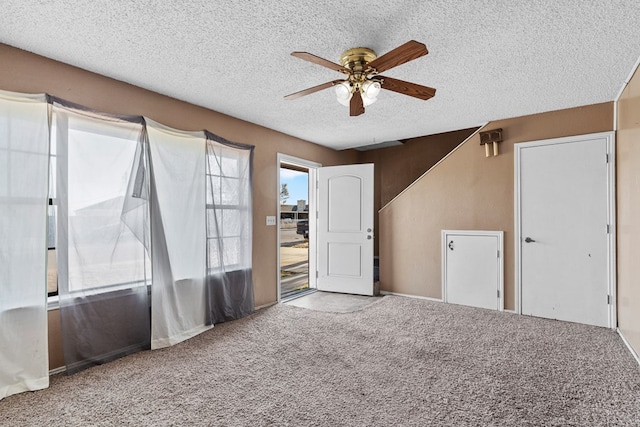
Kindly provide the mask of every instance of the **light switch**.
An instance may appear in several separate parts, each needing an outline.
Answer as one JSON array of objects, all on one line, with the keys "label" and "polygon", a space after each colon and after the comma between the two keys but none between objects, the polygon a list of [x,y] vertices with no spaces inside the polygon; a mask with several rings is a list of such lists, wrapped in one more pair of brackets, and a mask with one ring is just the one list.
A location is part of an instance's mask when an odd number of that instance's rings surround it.
[{"label": "light switch", "polygon": [[269,226],[275,226],[276,224],[276,217],[274,216],[266,216],[266,225]]}]

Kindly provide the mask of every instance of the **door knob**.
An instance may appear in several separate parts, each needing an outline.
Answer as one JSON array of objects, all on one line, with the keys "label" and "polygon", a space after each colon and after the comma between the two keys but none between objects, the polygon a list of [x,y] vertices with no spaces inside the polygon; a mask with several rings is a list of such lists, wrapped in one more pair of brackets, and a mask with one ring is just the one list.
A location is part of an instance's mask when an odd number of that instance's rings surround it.
[{"label": "door knob", "polygon": [[455,250],[454,249],[454,244],[453,240],[449,242],[448,246],[451,251]]},{"label": "door knob", "polygon": [[367,235],[367,239],[370,240],[372,239],[372,236],[371,235]]},{"label": "door knob", "polygon": [[529,237],[526,237],[524,241],[527,243],[537,242],[535,240]]}]

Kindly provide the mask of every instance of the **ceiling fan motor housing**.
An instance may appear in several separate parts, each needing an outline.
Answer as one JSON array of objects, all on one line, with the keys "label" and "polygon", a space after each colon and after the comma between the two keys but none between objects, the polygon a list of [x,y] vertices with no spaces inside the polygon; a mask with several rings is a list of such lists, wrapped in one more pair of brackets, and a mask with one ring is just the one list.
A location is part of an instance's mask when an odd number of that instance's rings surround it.
[{"label": "ceiling fan motor housing", "polygon": [[341,65],[354,71],[357,71],[359,67],[359,71],[364,71],[364,66],[368,63],[372,61],[377,58],[376,52],[371,49],[362,47],[358,47],[349,49],[342,53],[341,58]]},{"label": "ceiling fan motor housing", "polygon": [[349,49],[342,53],[340,61],[342,66],[351,70],[352,72],[348,77],[352,93],[359,92],[363,92],[363,85],[369,72],[367,64],[377,58],[376,52],[371,49],[362,47],[358,47]]}]

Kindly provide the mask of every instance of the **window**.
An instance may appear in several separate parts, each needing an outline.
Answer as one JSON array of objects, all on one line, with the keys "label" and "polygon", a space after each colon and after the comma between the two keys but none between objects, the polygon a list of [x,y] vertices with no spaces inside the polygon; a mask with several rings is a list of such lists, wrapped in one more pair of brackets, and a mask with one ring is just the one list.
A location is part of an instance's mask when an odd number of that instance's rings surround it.
[{"label": "window", "polygon": [[[55,257],[67,270],[68,292],[98,290],[115,287],[144,285],[150,277],[150,264],[145,252],[144,239],[148,225],[147,201],[134,193],[136,177],[143,151],[139,142],[142,126],[136,123],[102,121],[60,109],[54,113],[54,126],[52,130],[50,205],[49,222],[49,248],[55,248]],[[62,231],[56,228],[62,224]]]},{"label": "window", "polygon": [[238,150],[230,149],[208,141],[206,161],[207,196],[206,200],[207,218],[207,263],[209,272],[236,270],[246,268],[245,240],[248,232],[246,181],[246,167],[245,162]]}]

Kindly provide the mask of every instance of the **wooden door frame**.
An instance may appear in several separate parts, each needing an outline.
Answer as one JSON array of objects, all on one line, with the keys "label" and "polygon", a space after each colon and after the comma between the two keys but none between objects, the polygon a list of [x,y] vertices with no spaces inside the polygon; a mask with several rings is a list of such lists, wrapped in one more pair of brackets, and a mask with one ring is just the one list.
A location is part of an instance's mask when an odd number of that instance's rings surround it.
[{"label": "wooden door frame", "polygon": [[308,174],[309,190],[308,189],[309,204],[309,289],[316,289],[316,276],[314,272],[317,270],[316,247],[316,216],[310,213],[317,211],[317,169],[323,166],[319,163],[281,153],[277,153],[277,184],[276,188],[277,194],[277,208],[276,224],[278,228],[276,241],[277,245],[276,253],[277,271],[277,302],[281,303],[281,282],[280,259],[280,246],[281,242],[279,224],[281,215],[280,196],[280,189],[281,185],[280,178],[280,169],[283,164],[308,169]]},{"label": "wooden door frame", "polygon": [[441,235],[442,267],[441,265],[442,277],[442,301],[448,304],[447,291],[447,265],[448,255],[447,246],[448,236],[478,236],[493,237],[497,238],[498,243],[497,245],[499,253],[498,260],[498,285],[497,290],[498,294],[497,311],[504,311],[504,231],[466,230],[442,230]]},{"label": "wooden door frame", "polygon": [[514,229],[516,310],[517,314],[522,314],[522,264],[521,243],[522,239],[521,220],[521,171],[520,166],[522,149],[541,146],[571,143],[595,139],[606,139],[608,161],[607,166],[607,201],[608,205],[607,212],[608,233],[607,246],[607,269],[608,295],[610,296],[608,321],[609,327],[615,330],[617,326],[616,285],[616,237],[615,183],[615,133],[611,131],[582,135],[533,141],[514,144]]}]

